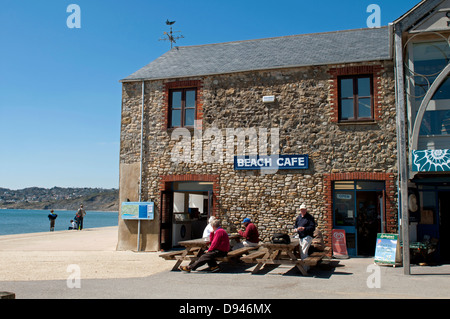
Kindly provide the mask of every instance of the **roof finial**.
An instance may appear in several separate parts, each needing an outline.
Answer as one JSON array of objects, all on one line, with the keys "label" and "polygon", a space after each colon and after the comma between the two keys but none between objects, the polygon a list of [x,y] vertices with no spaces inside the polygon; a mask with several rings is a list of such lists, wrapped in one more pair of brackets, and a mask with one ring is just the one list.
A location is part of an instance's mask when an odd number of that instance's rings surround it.
[{"label": "roof finial", "polygon": [[176,43],[176,39],[177,40],[185,37],[182,35],[174,37],[173,34],[174,32],[177,33],[182,31],[173,31],[172,29],[172,25],[177,21],[170,21],[167,19],[165,24],[170,26],[170,31],[168,32],[164,32],[164,36],[165,34],[166,38],[160,38],[159,41],[170,41],[171,46],[171,50],[173,48],[173,44]]}]

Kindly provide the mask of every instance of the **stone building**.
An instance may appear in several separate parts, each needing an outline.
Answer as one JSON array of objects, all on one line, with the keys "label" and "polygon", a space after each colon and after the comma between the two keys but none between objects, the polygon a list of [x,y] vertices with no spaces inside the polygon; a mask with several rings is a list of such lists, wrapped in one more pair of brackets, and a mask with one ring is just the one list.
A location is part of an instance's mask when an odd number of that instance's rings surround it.
[{"label": "stone building", "polygon": [[402,162],[405,166],[404,187],[405,191],[403,208],[405,223],[409,223],[409,239],[412,243],[437,241],[437,251],[434,257],[442,262],[450,262],[450,103],[450,49],[449,45],[450,27],[450,1],[438,0],[429,0],[421,2],[394,22],[395,38],[395,58],[397,67],[399,104],[399,110],[404,110],[405,120],[405,154]]},{"label": "stone building", "polygon": [[[292,229],[301,204],[305,203],[323,234],[326,242],[330,246],[332,229],[346,229],[349,255],[374,255],[376,232],[397,232],[397,168],[396,143],[395,80],[390,27],[291,36],[205,45],[176,47],[121,81],[123,86],[120,158],[120,202],[132,201],[155,202],[154,220],[143,221],[140,226],[139,249],[153,251],[175,247],[179,240],[200,237],[209,215],[220,217],[227,232],[236,232],[245,216],[251,218],[260,231],[261,240],[269,240],[274,233],[281,232],[293,234]],[[136,222],[120,219],[118,250],[136,249],[138,231]]]}]

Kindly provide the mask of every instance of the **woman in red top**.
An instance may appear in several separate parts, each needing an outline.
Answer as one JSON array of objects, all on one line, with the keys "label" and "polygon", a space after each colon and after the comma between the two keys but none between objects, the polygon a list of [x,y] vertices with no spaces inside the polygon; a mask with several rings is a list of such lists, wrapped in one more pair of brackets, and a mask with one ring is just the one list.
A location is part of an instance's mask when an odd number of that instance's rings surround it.
[{"label": "woman in red top", "polygon": [[211,225],[212,225],[214,231],[210,235],[210,240],[211,244],[207,252],[201,256],[198,260],[191,265],[187,266],[180,266],[180,270],[188,272],[195,270],[202,265],[206,264],[210,267],[210,271],[214,272],[220,270],[215,259],[219,257],[225,257],[230,249],[229,239],[228,235],[226,231],[220,227],[220,220],[214,220]]}]

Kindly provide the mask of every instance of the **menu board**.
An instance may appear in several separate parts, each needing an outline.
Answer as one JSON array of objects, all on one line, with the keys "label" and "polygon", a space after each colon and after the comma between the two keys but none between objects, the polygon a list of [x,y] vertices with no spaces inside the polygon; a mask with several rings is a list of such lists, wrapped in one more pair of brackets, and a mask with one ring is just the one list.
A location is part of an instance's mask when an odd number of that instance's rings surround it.
[{"label": "menu board", "polygon": [[396,265],[396,256],[398,249],[398,234],[394,234],[378,233],[377,235],[375,255],[375,263],[389,264]]}]

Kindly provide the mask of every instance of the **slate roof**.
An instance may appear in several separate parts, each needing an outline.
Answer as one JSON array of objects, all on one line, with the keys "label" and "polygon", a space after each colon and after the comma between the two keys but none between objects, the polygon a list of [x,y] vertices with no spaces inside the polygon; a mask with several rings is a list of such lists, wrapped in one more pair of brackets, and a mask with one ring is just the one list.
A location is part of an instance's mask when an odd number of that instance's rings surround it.
[{"label": "slate roof", "polygon": [[363,29],[289,36],[213,44],[193,46],[176,47],[167,52],[146,66],[122,80],[122,82],[144,80],[150,80],[220,74],[246,71],[329,64],[357,62],[391,59],[390,48],[390,36],[388,27]]}]

